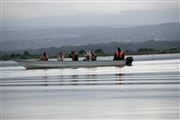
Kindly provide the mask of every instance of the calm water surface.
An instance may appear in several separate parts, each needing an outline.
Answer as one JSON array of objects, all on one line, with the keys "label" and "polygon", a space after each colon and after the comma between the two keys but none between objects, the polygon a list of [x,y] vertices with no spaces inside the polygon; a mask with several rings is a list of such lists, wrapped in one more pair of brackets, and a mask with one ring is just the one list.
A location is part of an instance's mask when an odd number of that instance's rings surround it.
[{"label": "calm water surface", "polygon": [[[134,56],[135,61],[131,67],[108,67],[65,69],[44,69],[28,70],[12,61],[1,62],[1,79],[0,83],[1,93],[1,120],[12,119],[89,119],[139,119],[171,119],[176,120],[180,119],[180,96],[179,92],[180,88],[180,60],[179,58],[180,54],[174,54],[170,55],[166,54],[167,55],[148,55]],[[112,59],[112,57],[100,57],[97,59]]]}]

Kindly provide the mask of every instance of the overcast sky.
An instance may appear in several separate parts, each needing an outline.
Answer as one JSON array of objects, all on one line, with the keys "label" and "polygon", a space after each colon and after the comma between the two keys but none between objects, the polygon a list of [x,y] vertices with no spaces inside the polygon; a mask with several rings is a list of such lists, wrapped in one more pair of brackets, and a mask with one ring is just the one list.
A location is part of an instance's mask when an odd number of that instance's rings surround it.
[{"label": "overcast sky", "polygon": [[[138,17],[138,14],[144,12],[144,14],[149,14],[149,10],[151,14],[150,17],[158,18],[162,16],[159,16],[163,14],[165,15],[160,19],[158,20],[165,19],[169,20],[169,22],[175,22],[179,21],[179,8],[180,2],[177,0],[135,0],[137,1],[132,0],[106,1],[108,0],[101,1],[103,0],[96,1],[80,0],[82,1],[73,0],[69,1],[69,0],[60,1],[56,0],[2,0],[1,5],[1,19],[9,21],[15,20],[20,20],[29,18],[33,19],[45,17],[77,16],[81,16],[85,15],[86,16],[91,15],[89,16],[96,15],[115,15],[126,16],[127,20],[128,19],[128,15],[132,12],[136,11],[136,17]],[[148,17],[141,15],[143,16],[139,16],[143,21],[143,17]],[[166,12],[168,12],[166,17],[165,14]],[[154,15],[153,17],[153,13],[154,11]],[[159,22],[161,21],[157,21],[157,23]]]}]

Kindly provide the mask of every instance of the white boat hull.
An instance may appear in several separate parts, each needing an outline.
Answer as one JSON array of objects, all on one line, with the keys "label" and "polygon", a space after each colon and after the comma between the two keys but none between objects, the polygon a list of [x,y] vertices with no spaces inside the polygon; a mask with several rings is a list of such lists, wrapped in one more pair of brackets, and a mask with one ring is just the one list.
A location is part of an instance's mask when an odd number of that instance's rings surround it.
[{"label": "white boat hull", "polygon": [[26,69],[30,69],[47,68],[70,68],[87,67],[94,67],[111,66],[116,66],[121,67],[126,65],[126,60],[116,61],[105,60],[99,61],[41,61],[25,60],[16,60],[16,62],[20,65],[24,66]]}]

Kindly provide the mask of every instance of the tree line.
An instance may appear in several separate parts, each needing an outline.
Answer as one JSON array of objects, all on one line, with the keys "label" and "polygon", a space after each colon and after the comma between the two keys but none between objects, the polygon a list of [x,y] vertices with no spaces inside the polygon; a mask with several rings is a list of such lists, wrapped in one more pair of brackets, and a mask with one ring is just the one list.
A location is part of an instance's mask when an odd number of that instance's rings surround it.
[{"label": "tree line", "polygon": [[[126,56],[127,55],[135,55],[150,54],[161,54],[176,53],[180,53],[180,48],[175,48],[165,49],[161,49],[145,48],[141,48],[136,51],[128,50],[125,51]],[[39,54],[33,54],[26,50],[22,53],[13,53],[9,55],[4,55],[0,56],[0,60],[6,60],[21,59],[39,59],[41,55]],[[115,54],[113,53],[106,53],[100,48],[93,51],[95,52],[97,56],[111,56]],[[86,50],[82,49],[77,52],[79,56],[83,56],[85,54]],[[68,57],[69,55],[69,53],[64,53],[65,57]],[[48,57],[55,58],[57,57],[53,55],[49,55],[50,56]]]}]

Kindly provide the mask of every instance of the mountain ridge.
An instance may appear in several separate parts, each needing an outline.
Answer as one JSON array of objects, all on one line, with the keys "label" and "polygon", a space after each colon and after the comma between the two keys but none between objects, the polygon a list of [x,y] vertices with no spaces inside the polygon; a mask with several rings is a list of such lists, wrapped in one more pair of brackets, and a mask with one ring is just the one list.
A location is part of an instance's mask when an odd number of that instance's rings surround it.
[{"label": "mountain ridge", "polygon": [[180,40],[179,36],[180,32],[179,30],[180,26],[180,23],[163,23],[163,24],[133,27],[100,27],[88,27],[66,28],[45,29],[37,30],[15,31],[6,31],[2,32],[2,40],[1,42],[2,46],[1,50],[4,51],[12,51],[21,50],[32,49],[47,48],[54,47],[71,46],[71,45],[75,46],[91,44],[99,44],[103,43],[120,42],[122,43],[141,42],[152,40],[159,41],[167,41]]}]

